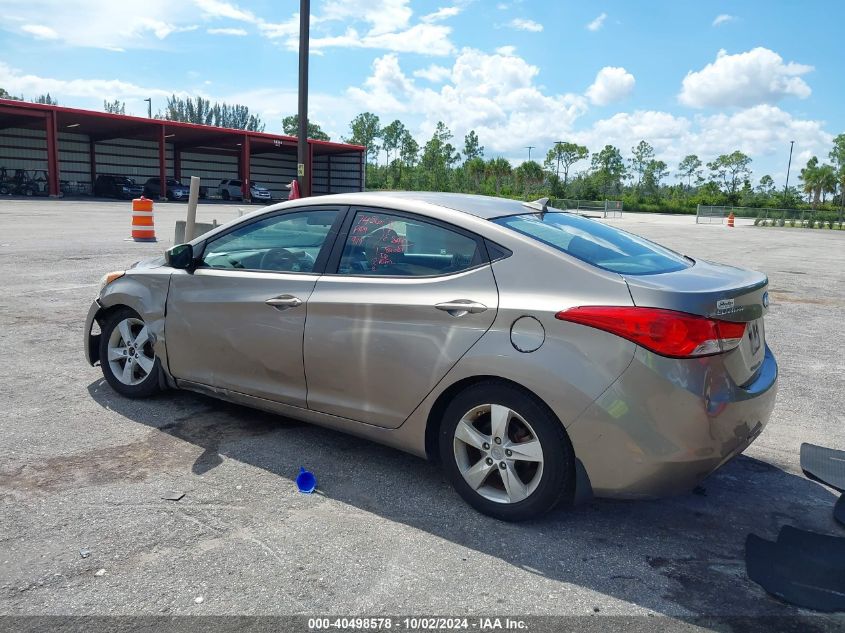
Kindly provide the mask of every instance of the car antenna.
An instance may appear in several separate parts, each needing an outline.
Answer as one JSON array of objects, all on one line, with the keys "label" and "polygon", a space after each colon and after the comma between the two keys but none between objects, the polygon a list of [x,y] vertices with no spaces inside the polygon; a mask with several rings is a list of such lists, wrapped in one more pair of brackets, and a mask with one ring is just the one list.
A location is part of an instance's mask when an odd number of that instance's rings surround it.
[{"label": "car antenna", "polygon": [[549,197],[544,197],[537,200],[529,202],[523,202],[522,205],[529,208],[539,211],[540,219],[542,220],[544,216],[548,211],[548,207]]}]

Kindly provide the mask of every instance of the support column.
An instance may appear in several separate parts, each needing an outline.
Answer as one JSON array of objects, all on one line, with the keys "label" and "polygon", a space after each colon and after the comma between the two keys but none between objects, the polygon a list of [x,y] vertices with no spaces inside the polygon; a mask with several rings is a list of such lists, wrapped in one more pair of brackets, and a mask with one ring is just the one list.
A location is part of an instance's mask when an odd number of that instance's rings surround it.
[{"label": "support column", "polygon": [[166,126],[162,124],[160,127],[159,140],[159,166],[160,188],[159,200],[166,200],[167,192],[166,152],[166,142],[165,138],[166,132]]},{"label": "support column", "polygon": [[177,181],[181,182],[181,149],[174,144],[174,150],[173,148],[174,158],[174,177]]},{"label": "support column", "polygon": [[94,194],[93,189],[96,178],[96,141],[89,139],[89,166],[91,185],[91,193]]},{"label": "support column", "polygon": [[312,169],[313,163],[313,145],[309,140],[307,153],[306,172],[307,176],[305,179],[305,187],[307,191],[303,193],[303,197],[309,197],[312,195],[313,185],[313,173]]},{"label": "support column", "polygon": [[58,147],[56,116],[54,111],[50,111],[48,116],[45,120],[48,170],[48,192],[51,197],[56,197],[60,195],[60,189]]},{"label": "support column", "polygon": [[332,188],[332,156],[330,153],[327,157],[327,186],[326,193],[329,194],[333,193]]},{"label": "support column", "polygon": [[250,175],[251,171],[250,166],[250,135],[244,135],[241,146],[241,155],[239,163],[240,171],[240,179],[242,183],[242,194],[244,202],[250,202]]}]

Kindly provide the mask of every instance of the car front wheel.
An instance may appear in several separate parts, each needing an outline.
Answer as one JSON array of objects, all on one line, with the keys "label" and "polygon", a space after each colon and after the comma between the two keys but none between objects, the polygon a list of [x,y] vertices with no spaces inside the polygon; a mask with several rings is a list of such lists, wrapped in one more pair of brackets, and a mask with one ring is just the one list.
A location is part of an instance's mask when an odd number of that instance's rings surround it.
[{"label": "car front wheel", "polygon": [[121,308],[113,313],[103,325],[100,340],[99,358],[103,374],[107,382],[120,394],[132,398],[140,398],[152,395],[160,389],[158,377],[160,362],[154,354],[151,334],[148,327],[138,314],[128,308]]},{"label": "car front wheel", "polygon": [[484,514],[503,520],[518,521],[536,518],[564,501],[571,501],[574,489],[574,457],[572,448],[562,424],[540,401],[513,385],[496,380],[477,384],[462,392],[451,402],[446,411],[440,433],[440,455],[448,476],[456,490],[469,504]]}]

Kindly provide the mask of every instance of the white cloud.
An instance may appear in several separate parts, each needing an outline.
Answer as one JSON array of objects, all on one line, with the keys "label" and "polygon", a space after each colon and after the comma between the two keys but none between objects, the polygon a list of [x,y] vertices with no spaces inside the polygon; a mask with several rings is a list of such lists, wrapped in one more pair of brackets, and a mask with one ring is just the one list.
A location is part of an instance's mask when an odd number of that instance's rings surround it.
[{"label": "white cloud", "polygon": [[463,49],[458,55],[451,69],[449,81],[437,89],[421,88],[403,72],[396,55],[385,55],[374,62],[373,71],[362,88],[354,87],[346,91],[353,102],[362,108],[373,111],[386,118],[401,115],[418,119],[421,138],[429,135],[440,119],[460,138],[471,129],[475,129],[490,152],[517,152],[529,141],[550,143],[569,131],[574,121],[586,111],[586,100],[577,94],[545,94],[535,82],[539,69],[514,54],[489,54],[473,49]]},{"label": "white cloud", "polygon": [[810,95],[811,89],[801,77],[813,70],[812,66],[791,62],[785,63],[781,56],[767,48],[757,47],[747,52],[730,55],[724,49],[718,52],[716,60],[699,71],[689,72],[683,80],[679,100],[682,104],[695,108],[740,106],[745,107],[766,103],[773,103],[787,96],[796,96],[803,99]]},{"label": "white cloud", "polygon": [[446,67],[432,64],[425,68],[414,71],[413,76],[425,79],[434,83],[441,83],[451,76],[451,69]]},{"label": "white cloud", "polygon": [[[328,48],[367,48],[441,56],[452,54],[455,48],[450,39],[451,27],[435,23],[459,10],[455,7],[444,8],[423,17],[423,21],[413,24],[411,20],[413,13],[407,0],[327,0],[320,15],[312,15],[311,21],[312,27],[310,47],[317,54]],[[273,39],[282,39],[284,47],[293,51],[298,49],[298,14],[288,20],[277,24],[259,23],[259,28],[266,37]],[[332,32],[331,26],[337,22],[346,26],[342,34]]]},{"label": "white cloud", "polygon": [[723,114],[709,116],[697,115],[691,118],[658,111],[623,112],[595,122],[590,128],[574,131],[570,137],[595,151],[608,143],[618,147],[628,156],[631,148],[644,139],[654,147],[657,159],[666,161],[673,173],[679,161],[687,154],[697,154],[706,162],[718,156],[738,149],[752,157],[756,177],[769,173],[782,181],[785,172],[784,153],[788,151],[790,140],[796,140],[798,148],[810,155],[827,153],[833,136],[825,131],[821,121],[800,119],[774,106],[758,105],[729,115]]},{"label": "white cloud", "polygon": [[736,17],[732,15],[726,14],[720,14],[712,21],[712,26],[716,27],[736,19]]},{"label": "white cloud", "polygon": [[452,6],[448,7],[442,7],[435,11],[420,18],[422,22],[431,23],[457,16],[461,12],[461,8],[457,6]]},{"label": "white cloud", "polygon": [[2,0],[4,18],[0,23],[0,28],[18,33],[22,32],[43,39],[52,39],[73,46],[117,50],[158,47],[161,41],[176,33],[197,29],[197,6],[184,2],[175,3],[169,0],[77,0],[73,2],[56,2],[49,0]]},{"label": "white cloud", "polygon": [[209,28],[206,32],[212,35],[222,35],[241,36],[245,36],[249,33],[245,29],[239,28]]},{"label": "white cloud", "polygon": [[512,28],[518,30],[534,32],[539,32],[543,31],[543,25],[531,19],[519,18],[515,18],[508,24]]},{"label": "white cloud", "polygon": [[26,24],[21,27],[21,30],[34,36],[39,39],[58,39],[59,37],[58,33],[53,29],[47,26],[39,24]]},{"label": "white cloud", "polygon": [[250,11],[242,9],[236,5],[222,0],[193,0],[194,4],[202,11],[205,16],[213,18],[225,18],[252,23],[257,21],[256,16]]},{"label": "white cloud", "polygon": [[608,66],[601,69],[597,74],[594,82],[587,90],[585,94],[594,105],[604,106],[623,99],[633,91],[635,84],[635,77],[622,67],[612,67]]},{"label": "white cloud", "polygon": [[586,26],[587,29],[594,32],[599,30],[602,28],[607,17],[606,13],[602,12],[602,13],[589,23]]},{"label": "white cloud", "polygon": [[111,79],[59,79],[43,77],[31,74],[25,74],[5,63],[0,61],[0,84],[12,94],[22,94],[30,97],[49,92],[60,99],[71,98],[94,98],[99,101],[115,99],[144,98],[152,96],[165,97],[172,95],[171,91],[142,86],[126,81]]}]

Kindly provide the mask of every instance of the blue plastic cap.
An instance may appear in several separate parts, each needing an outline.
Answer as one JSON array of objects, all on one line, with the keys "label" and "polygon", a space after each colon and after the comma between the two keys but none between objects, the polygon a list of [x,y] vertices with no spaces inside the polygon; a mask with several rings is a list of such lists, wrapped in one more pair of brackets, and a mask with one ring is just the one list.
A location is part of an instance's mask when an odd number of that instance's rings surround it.
[{"label": "blue plastic cap", "polygon": [[301,466],[299,475],[296,478],[296,484],[300,492],[304,494],[311,494],[316,490],[317,482],[315,475]]}]

